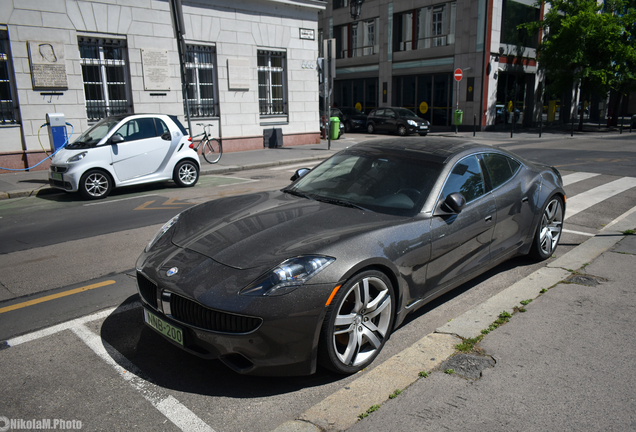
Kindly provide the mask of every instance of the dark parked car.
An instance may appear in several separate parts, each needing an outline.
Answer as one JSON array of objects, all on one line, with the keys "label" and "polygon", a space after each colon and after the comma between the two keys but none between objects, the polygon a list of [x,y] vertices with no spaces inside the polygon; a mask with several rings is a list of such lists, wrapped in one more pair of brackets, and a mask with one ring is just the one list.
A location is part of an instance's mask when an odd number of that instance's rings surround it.
[{"label": "dark parked car", "polygon": [[410,134],[417,133],[422,136],[426,136],[430,128],[429,122],[416,116],[411,110],[405,108],[386,107],[375,109],[368,114],[367,121],[367,133],[385,132],[396,133],[402,136]]},{"label": "dark parked car", "polygon": [[552,255],[561,236],[566,199],[560,174],[555,168],[531,163],[500,149],[449,139],[398,138],[358,144],[341,151],[313,169],[301,169],[292,177],[293,183],[281,190],[222,198],[191,207],[166,223],[143,251],[136,264],[138,288],[143,303],[145,323],[181,349],[203,358],[218,359],[238,373],[272,375],[300,375],[314,373],[318,364],[344,375],[362,370],[374,360],[393,331],[404,321],[406,314],[515,255],[528,254],[541,261]]},{"label": "dark parked car", "polygon": [[348,132],[359,130],[366,130],[367,115],[363,113],[357,109],[353,107],[340,107],[339,109],[343,116],[340,121],[345,123],[345,131]]}]

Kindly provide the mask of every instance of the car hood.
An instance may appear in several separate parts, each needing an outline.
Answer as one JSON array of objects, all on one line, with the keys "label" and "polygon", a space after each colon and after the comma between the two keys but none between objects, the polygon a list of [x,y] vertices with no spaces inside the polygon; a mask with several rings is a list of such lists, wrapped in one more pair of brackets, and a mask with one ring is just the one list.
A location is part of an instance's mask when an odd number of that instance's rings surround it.
[{"label": "car hood", "polygon": [[224,265],[240,269],[254,268],[266,265],[275,265],[288,258],[305,254],[328,253],[332,244],[360,234],[367,234],[377,229],[392,226],[410,220],[409,218],[370,212],[302,198],[276,191],[225,198],[204,203],[182,213],[172,237],[172,242],[177,246],[198,252]]}]

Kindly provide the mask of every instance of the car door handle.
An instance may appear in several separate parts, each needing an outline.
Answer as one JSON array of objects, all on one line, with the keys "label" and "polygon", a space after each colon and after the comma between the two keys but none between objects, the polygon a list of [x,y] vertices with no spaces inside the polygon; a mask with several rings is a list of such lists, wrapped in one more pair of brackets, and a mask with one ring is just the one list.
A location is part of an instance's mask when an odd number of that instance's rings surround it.
[{"label": "car door handle", "polygon": [[492,220],[492,215],[487,216],[485,218],[485,222],[491,222]]},{"label": "car door handle", "polygon": [[528,201],[528,197],[523,197],[521,201],[523,202],[521,203],[527,203]]}]

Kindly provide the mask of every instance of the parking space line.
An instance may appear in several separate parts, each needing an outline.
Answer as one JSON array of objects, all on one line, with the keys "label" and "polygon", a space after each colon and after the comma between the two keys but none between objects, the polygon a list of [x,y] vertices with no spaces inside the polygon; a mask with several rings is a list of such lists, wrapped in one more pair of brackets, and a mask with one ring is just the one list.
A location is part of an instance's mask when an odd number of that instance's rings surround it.
[{"label": "parking space line", "polygon": [[82,287],[35,299],[5,307],[0,308],[0,314],[30,306],[63,297],[97,288],[110,285],[117,283],[113,280],[108,280],[102,282]]},{"label": "parking space line", "polygon": [[79,324],[71,329],[91,350],[103,360],[114,368],[119,375],[133,387],[159,411],[182,431],[203,432],[216,432],[211,427],[171,395],[166,395],[162,388],[143,378],[143,373],[131,362],[98,335],[94,333],[83,324]]}]

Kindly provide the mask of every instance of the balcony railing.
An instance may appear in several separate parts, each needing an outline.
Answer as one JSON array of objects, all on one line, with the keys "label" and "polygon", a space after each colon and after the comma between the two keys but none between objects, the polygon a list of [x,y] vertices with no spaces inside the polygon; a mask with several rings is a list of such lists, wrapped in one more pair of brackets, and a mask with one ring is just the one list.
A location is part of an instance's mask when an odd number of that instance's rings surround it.
[{"label": "balcony railing", "polygon": [[109,116],[128,113],[132,111],[129,101],[124,100],[112,101],[108,101],[108,106],[104,100],[86,100],[86,109],[88,121],[96,121]]},{"label": "balcony railing", "polygon": [[0,124],[15,124],[19,122],[17,120],[16,109],[14,106],[12,101],[0,101]]},{"label": "balcony railing", "polygon": [[281,102],[276,101],[271,103],[260,102],[259,105],[260,111],[260,115],[283,115],[287,114],[287,103],[280,101]]},{"label": "balcony railing", "polygon": [[[190,117],[214,117],[218,116],[216,106],[214,101],[204,101],[198,102],[194,100],[188,100],[188,104],[189,112]],[[184,102],[184,113],[188,111],[186,108],[185,101]]]}]

